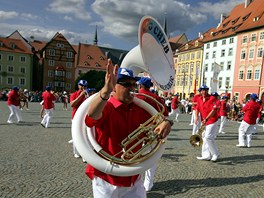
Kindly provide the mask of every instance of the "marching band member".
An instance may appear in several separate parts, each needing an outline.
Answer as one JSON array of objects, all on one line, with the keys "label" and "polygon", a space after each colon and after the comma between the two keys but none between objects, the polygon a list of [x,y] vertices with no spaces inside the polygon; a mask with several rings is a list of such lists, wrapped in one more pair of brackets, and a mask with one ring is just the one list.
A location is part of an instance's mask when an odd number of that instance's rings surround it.
[{"label": "marching band member", "polygon": [[239,144],[235,145],[238,147],[251,147],[251,142],[252,134],[254,131],[254,126],[255,126],[258,115],[261,105],[256,101],[258,98],[257,94],[253,93],[250,96],[250,101],[243,107],[242,112],[244,112],[244,116],[242,121],[238,130],[239,134],[238,139]]},{"label": "marching band member", "polygon": [[201,117],[199,113],[198,114],[198,121],[199,122],[195,123],[196,116],[197,106],[197,101],[200,96],[201,98],[201,90],[199,87],[198,91],[199,93],[195,95],[194,96],[192,99],[192,107],[193,111],[192,112],[191,125],[193,125],[193,129],[192,134],[193,135],[197,134],[197,132],[201,125]]},{"label": "marching band member", "polygon": [[201,157],[197,157],[198,160],[210,160],[214,162],[217,161],[219,154],[217,147],[215,143],[215,138],[217,133],[217,129],[218,113],[217,113],[219,106],[216,104],[218,104],[217,99],[213,96],[208,94],[208,92],[209,88],[205,85],[204,85],[200,87],[201,91],[201,97],[198,99],[197,104],[196,118],[195,123],[199,122],[198,121],[198,113],[200,113],[202,121],[202,125],[206,125],[205,129],[202,135],[203,140],[202,151],[202,155]]},{"label": "marching band member", "polygon": [[179,94],[177,93],[173,98],[171,103],[171,107],[172,111],[170,112],[169,116],[175,116],[175,121],[178,122],[179,122],[178,117],[180,112],[178,106],[179,106],[179,102],[178,98]]},{"label": "marching band member", "polygon": [[[96,140],[102,147],[105,151],[112,155],[116,154],[121,150],[120,143],[125,138],[141,124],[150,118],[150,114],[148,113],[142,108],[133,103],[133,96],[130,92],[135,90],[137,77],[134,77],[132,70],[124,68],[118,68],[118,65],[113,66],[111,60],[108,60],[105,79],[105,85],[92,100],[90,105],[88,108],[88,116],[94,120],[89,122],[86,118],[86,124],[90,127],[95,126],[96,136]],[[93,192],[94,198],[115,197],[122,197],[145,198],[146,194],[144,186],[140,175],[128,176],[115,176],[104,173],[100,171],[88,164],[86,171],[86,173],[91,180],[92,178]],[[165,138],[169,133],[171,129],[170,121],[164,120],[161,124],[156,127],[155,131],[158,132],[161,138]]]},{"label": "marching band member", "polygon": [[[72,119],[73,119],[76,112],[80,105],[85,101],[87,97],[87,93],[86,89],[87,85],[87,81],[85,80],[79,80],[78,83],[78,90],[71,94],[70,99],[70,104],[72,108]],[[75,159],[80,157],[80,155],[76,148],[74,144],[75,143],[71,141],[73,140],[71,140],[68,142],[73,143],[73,151]]]},{"label": "marching band member", "polygon": [[222,96],[220,105],[219,116],[221,117],[220,124],[219,133],[225,134],[224,130],[225,124],[226,126],[227,116],[227,96]]},{"label": "marching band member", "polygon": [[[155,99],[162,104],[163,104],[165,110],[163,114],[163,115],[167,117],[168,116],[168,112],[167,108],[164,103],[162,99],[158,96],[150,91],[150,87],[154,86],[153,85],[150,78],[146,77],[142,77],[138,82],[139,86],[139,93],[141,94],[145,94]],[[151,168],[146,171],[145,172],[144,186],[146,190],[146,191],[150,191],[153,186],[154,178],[157,167],[157,166],[156,162]],[[145,96],[141,95],[137,96],[137,97],[145,101],[151,105],[158,111],[160,111],[160,107],[156,102],[149,98]]]},{"label": "marching band member", "polygon": [[8,97],[7,104],[10,111],[10,114],[8,118],[7,123],[13,123],[13,118],[16,117],[17,119],[17,123],[21,122],[22,120],[21,112],[20,107],[20,101],[19,88],[16,86],[15,85],[9,93],[8,92]]},{"label": "marching band member", "polygon": [[56,100],[56,96],[52,93],[51,92],[52,89],[51,86],[46,86],[46,91],[42,93],[43,102],[43,106],[45,114],[41,122],[41,126],[45,127],[43,128],[48,128],[50,124],[51,119],[53,115],[54,101]]}]

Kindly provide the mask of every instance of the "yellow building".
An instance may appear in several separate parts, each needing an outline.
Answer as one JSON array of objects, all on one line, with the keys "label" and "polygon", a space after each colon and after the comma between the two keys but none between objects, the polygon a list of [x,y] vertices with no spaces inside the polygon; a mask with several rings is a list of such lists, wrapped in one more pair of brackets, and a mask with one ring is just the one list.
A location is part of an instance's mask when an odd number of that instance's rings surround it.
[{"label": "yellow building", "polygon": [[174,93],[179,93],[181,99],[190,99],[197,91],[201,84],[202,69],[203,51],[203,44],[202,40],[203,36],[201,36],[198,38],[190,41],[181,46],[176,52],[174,56],[175,68],[176,72],[175,81],[175,88]]}]

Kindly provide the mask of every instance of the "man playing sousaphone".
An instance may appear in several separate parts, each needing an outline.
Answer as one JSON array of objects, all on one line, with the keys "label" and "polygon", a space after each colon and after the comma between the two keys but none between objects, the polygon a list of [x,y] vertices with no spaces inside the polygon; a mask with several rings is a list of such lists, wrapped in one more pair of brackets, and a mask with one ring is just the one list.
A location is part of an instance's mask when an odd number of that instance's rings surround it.
[{"label": "man playing sousaphone", "polygon": [[[133,101],[133,96],[131,93],[135,88],[138,78],[134,76],[132,70],[125,68],[118,68],[117,64],[114,67],[109,59],[106,68],[105,85],[92,100],[88,109],[87,115],[93,120],[86,119],[86,124],[90,127],[95,126],[96,135],[96,140],[106,152],[112,155],[116,154],[121,150],[120,142],[124,139],[140,125],[151,117],[149,113],[144,109],[136,105]],[[140,175],[126,176],[115,176],[104,173],[89,165],[87,165],[86,173],[90,179],[92,179],[94,197],[146,197],[146,192],[144,187]],[[170,121],[165,120],[156,127],[155,132],[159,133],[161,138],[165,138],[169,133],[171,129]]]}]

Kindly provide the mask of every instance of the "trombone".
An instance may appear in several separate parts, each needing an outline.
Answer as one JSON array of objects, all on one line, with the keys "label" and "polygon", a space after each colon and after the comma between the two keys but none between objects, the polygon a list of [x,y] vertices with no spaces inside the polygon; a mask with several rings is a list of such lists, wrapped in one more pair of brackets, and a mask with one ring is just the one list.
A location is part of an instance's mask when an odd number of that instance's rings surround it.
[{"label": "trombone", "polygon": [[203,143],[202,134],[205,128],[205,124],[203,124],[198,130],[197,134],[191,136],[190,139],[190,144],[194,147],[200,147]]}]

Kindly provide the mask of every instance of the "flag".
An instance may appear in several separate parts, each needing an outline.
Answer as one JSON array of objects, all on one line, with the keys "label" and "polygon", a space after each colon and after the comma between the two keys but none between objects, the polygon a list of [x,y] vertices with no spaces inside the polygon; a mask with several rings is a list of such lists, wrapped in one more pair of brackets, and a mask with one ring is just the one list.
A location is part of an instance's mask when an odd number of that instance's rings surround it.
[{"label": "flag", "polygon": [[212,92],[217,92],[218,77],[219,74],[221,70],[221,65],[220,65],[215,62],[214,63],[213,74],[212,83],[212,87],[211,85],[212,89]]}]

